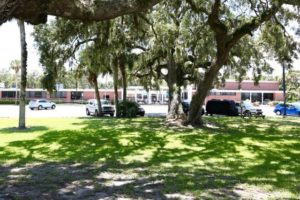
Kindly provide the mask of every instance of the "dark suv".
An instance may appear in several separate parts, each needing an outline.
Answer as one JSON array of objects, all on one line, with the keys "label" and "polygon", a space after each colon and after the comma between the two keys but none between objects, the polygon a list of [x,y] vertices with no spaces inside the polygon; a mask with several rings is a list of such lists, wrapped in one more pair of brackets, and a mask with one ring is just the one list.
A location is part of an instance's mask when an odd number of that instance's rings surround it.
[{"label": "dark suv", "polygon": [[215,114],[220,115],[233,116],[237,116],[239,115],[238,110],[234,101],[230,100],[209,100],[206,105],[206,113],[211,115]]},{"label": "dark suv", "polygon": [[[182,101],[182,105],[183,111],[187,116],[190,109],[190,102],[186,101]],[[205,111],[204,112],[204,107],[202,107],[202,115],[204,115]]]}]

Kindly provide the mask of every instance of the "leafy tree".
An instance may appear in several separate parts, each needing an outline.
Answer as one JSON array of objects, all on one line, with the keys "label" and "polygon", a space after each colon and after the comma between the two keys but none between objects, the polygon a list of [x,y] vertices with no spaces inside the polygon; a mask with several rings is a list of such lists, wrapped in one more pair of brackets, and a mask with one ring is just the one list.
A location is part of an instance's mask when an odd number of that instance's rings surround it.
[{"label": "leafy tree", "polygon": [[[300,101],[300,71],[291,70],[287,73],[286,80],[286,84],[287,96],[287,100],[291,102],[294,101]],[[282,79],[280,79],[280,84],[282,88],[283,81],[282,83]]]},{"label": "leafy tree", "polygon": [[[193,125],[202,125],[201,112],[201,108],[206,96],[220,72],[228,67],[233,68],[236,72],[244,73],[245,68],[240,68],[234,63],[239,62],[253,68],[259,78],[261,71],[264,67],[269,68],[261,58],[264,58],[262,51],[263,49],[261,45],[255,41],[261,33],[261,29],[269,29],[267,22],[272,21],[276,26],[278,21],[283,21],[297,18],[298,16],[283,6],[287,4],[295,6],[299,6],[300,2],[291,0],[255,1],[223,1],[219,0],[211,1],[200,1],[187,0],[195,14],[202,16],[198,22],[203,25],[202,30],[207,30],[206,33],[213,36],[212,45],[212,54],[208,54],[205,70],[203,77],[197,83],[197,91],[193,98],[189,115],[187,122]],[[199,56],[194,58],[199,59]]]}]

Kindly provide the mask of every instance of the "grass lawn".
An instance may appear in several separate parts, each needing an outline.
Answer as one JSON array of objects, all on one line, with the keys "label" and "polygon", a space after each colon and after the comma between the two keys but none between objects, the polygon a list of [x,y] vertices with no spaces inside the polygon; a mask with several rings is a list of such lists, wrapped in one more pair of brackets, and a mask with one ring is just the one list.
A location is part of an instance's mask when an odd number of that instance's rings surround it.
[{"label": "grass lawn", "polygon": [[13,128],[17,124],[17,119],[0,119],[0,199],[116,199],[121,198],[144,199],[283,199],[300,199],[300,118],[274,119],[206,118],[214,125],[209,128],[200,129],[165,127],[163,119],[156,118],[118,119],[107,118],[102,119],[83,118],[85,119],[30,119],[26,122],[30,128],[25,131],[19,131]]}]

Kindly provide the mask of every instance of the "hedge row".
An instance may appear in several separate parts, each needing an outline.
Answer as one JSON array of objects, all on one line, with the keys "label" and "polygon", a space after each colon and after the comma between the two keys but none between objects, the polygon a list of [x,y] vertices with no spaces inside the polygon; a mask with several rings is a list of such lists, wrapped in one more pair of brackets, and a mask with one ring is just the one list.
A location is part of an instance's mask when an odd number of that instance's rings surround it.
[{"label": "hedge row", "polygon": [[[2,100],[4,99],[0,100],[0,105],[15,105],[16,103],[16,101],[14,100]],[[26,103],[27,105],[29,103],[29,99]],[[19,104],[19,101],[17,101],[17,104]]]}]

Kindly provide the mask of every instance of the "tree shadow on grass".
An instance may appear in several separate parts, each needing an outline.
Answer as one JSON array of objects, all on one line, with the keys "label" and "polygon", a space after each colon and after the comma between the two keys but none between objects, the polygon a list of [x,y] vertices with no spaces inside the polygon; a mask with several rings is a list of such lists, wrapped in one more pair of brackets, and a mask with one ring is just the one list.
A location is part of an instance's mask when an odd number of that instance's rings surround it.
[{"label": "tree shadow on grass", "polygon": [[[236,127],[230,126],[234,121],[222,124],[217,130],[208,128],[198,131],[187,129],[174,130],[164,128],[162,119],[90,119],[82,122],[83,128],[79,130],[49,131],[34,140],[12,142],[6,147],[1,147],[0,162],[4,162],[8,160],[17,160],[16,164],[0,168],[0,198],[59,199],[97,199],[106,198],[161,199],[187,199],[195,197],[205,199],[238,199],[242,198],[236,189],[248,190],[239,185],[271,185],[273,190],[285,190],[295,194],[300,193],[299,189],[300,173],[299,168],[300,134],[299,127],[294,124],[288,124],[292,127],[287,133],[278,128],[283,124],[279,122],[261,124],[266,127],[262,129],[255,125],[256,121],[240,124]],[[256,192],[268,195],[268,191],[260,189]],[[27,153],[17,153],[23,150]]]},{"label": "tree shadow on grass", "polygon": [[47,127],[43,126],[31,126],[33,127],[28,127],[25,129],[18,129],[17,127],[13,127],[5,128],[0,129],[0,134],[8,134],[25,133],[30,133],[44,131],[50,130]]}]

